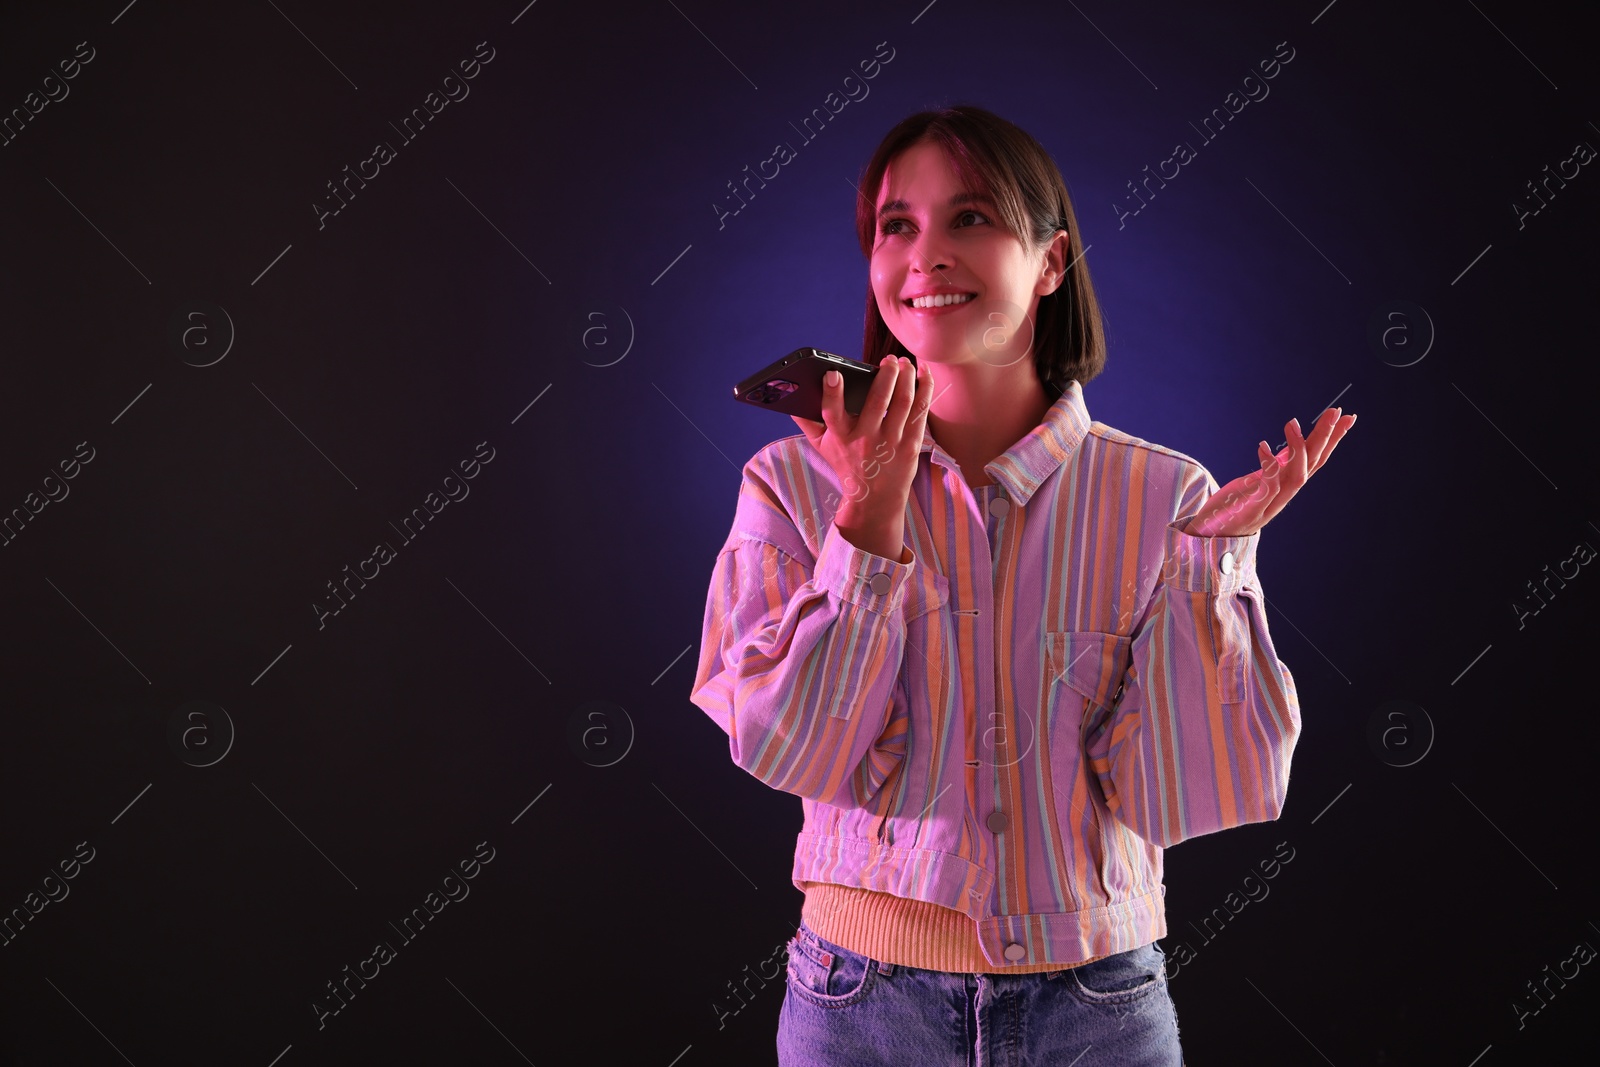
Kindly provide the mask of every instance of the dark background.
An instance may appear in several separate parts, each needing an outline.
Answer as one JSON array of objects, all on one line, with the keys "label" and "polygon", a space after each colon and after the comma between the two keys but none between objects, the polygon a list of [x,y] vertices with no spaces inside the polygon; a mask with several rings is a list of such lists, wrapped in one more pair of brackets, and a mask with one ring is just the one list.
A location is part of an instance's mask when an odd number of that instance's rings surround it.
[{"label": "dark background", "polygon": [[[782,955],[803,899],[789,880],[801,805],[734,767],[722,732],[689,701],[710,568],[732,521],[742,462],[794,423],[731,402],[731,383],[801,343],[858,356],[866,271],[852,231],[852,185],[882,134],[913,110],[962,101],[989,107],[1038,136],[1066,174],[1109,330],[1109,368],[1085,389],[1091,417],[1196,457],[1223,483],[1334,400],[1361,419],[1330,462],[1263,534],[1259,565],[1274,639],[1298,686],[1304,723],[1282,818],[1185,843],[1167,853],[1168,956],[1187,942],[1195,957],[1171,978],[1188,1063],[1493,1064],[1556,1062],[1566,1041],[1591,1044],[1600,961],[1535,1002],[1527,987],[1600,936],[1593,878],[1594,564],[1536,605],[1525,586],[1600,537],[1591,423],[1597,164],[1587,165],[1520,227],[1513,204],[1581,142],[1600,147],[1592,47],[1567,8],[1509,3],[1002,4],[507,3],[322,5],[286,0],[231,5],[116,1],[0,14],[0,109],[9,114],[85,41],[95,57],[0,150],[3,241],[0,515],[68,487],[0,547],[5,717],[0,915],[67,888],[0,947],[0,1061],[17,1064],[772,1063]],[[1295,57],[1210,144],[1193,130],[1282,41]],[[483,442],[495,456],[409,545],[391,530]],[[894,57],[809,145],[792,129],[883,42]],[[391,930],[483,842],[494,856],[411,944]],[[482,41],[494,56],[412,143],[392,131]],[[398,955],[321,1029],[311,1003],[384,939]],[[1198,927],[1282,843],[1295,850],[1270,887],[1207,940]],[[382,539],[398,556],[320,628],[312,605]],[[312,206],[383,139],[397,156],[321,229]],[[715,204],[781,140],[798,156],[719,230]],[[1181,140],[1198,154],[1136,217],[1112,207]],[[45,482],[83,441],[94,451],[70,482]],[[94,853],[70,881],[45,881],[84,841]]]}]

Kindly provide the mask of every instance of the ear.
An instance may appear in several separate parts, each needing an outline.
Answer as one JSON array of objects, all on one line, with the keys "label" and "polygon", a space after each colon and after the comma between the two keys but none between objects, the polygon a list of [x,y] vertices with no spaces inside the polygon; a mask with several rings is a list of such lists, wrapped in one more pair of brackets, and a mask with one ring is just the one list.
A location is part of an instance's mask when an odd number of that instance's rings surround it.
[{"label": "ear", "polygon": [[1071,239],[1065,229],[1056,232],[1042,251],[1041,275],[1034,291],[1039,295],[1048,295],[1056,291],[1064,281],[1069,252],[1071,251]]}]

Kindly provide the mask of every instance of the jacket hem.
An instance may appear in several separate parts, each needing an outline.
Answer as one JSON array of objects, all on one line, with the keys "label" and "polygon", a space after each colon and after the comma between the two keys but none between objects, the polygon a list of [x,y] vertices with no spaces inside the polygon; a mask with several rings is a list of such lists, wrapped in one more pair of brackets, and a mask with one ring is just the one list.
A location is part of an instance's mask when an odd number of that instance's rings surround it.
[{"label": "jacket hem", "polygon": [[[1058,963],[1070,965],[1140,947],[1167,936],[1162,888],[1100,906],[1058,913],[987,914],[987,905],[995,885],[992,873],[953,854],[927,849],[912,849],[803,831],[798,835],[792,882],[803,893],[805,882],[827,882],[882,892],[934,904],[963,913],[976,924],[979,947],[989,964],[999,969],[1019,963]],[[1005,953],[1019,945],[1023,954],[1014,960]]]}]

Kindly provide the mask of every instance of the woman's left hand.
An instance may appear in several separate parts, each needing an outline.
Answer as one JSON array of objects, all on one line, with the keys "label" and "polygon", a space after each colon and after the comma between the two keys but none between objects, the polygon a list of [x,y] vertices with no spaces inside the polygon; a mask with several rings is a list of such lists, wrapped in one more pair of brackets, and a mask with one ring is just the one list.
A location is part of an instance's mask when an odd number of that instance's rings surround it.
[{"label": "woman's left hand", "polygon": [[1329,408],[1318,419],[1309,438],[1302,435],[1297,418],[1286,425],[1286,449],[1275,456],[1264,440],[1257,446],[1262,468],[1235,479],[1211,496],[1185,528],[1188,533],[1203,536],[1241,536],[1255,533],[1282,510],[1315,471],[1320,468],[1356,419],[1355,415],[1342,416],[1340,408]]}]

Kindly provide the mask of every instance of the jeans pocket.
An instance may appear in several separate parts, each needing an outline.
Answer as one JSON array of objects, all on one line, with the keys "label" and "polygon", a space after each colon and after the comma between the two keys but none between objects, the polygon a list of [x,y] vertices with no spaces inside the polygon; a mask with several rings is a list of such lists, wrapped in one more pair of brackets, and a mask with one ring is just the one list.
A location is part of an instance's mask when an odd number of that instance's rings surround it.
[{"label": "jeans pocket", "polygon": [[1083,1001],[1094,1004],[1129,1004],[1154,994],[1164,982],[1164,956],[1155,943],[1137,948],[1070,969],[1066,973],[1072,990]]},{"label": "jeans pocket", "polygon": [[876,966],[869,958],[832,944],[823,942],[813,934],[803,931],[790,941],[787,973],[791,990],[809,1002],[825,1007],[843,1007],[858,1002],[870,989]]}]

